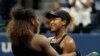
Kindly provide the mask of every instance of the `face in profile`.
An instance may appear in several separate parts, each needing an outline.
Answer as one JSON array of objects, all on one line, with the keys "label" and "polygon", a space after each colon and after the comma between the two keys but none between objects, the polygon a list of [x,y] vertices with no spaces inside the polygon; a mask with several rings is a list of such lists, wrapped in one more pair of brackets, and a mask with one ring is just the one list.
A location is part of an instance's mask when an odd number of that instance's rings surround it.
[{"label": "face in profile", "polygon": [[51,21],[50,25],[51,29],[51,31],[55,32],[61,29],[65,24],[65,22],[59,17],[55,18],[54,17]]}]

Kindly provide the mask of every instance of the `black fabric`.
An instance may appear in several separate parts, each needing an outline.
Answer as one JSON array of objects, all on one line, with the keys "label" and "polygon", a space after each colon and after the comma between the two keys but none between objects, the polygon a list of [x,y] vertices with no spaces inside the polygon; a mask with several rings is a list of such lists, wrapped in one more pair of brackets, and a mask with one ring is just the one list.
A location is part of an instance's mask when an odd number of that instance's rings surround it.
[{"label": "black fabric", "polygon": [[51,43],[51,46],[56,50],[58,54],[62,54],[63,52],[63,51],[60,47],[58,43]]},{"label": "black fabric", "polygon": [[71,20],[71,17],[69,13],[65,11],[61,10],[62,11],[58,11],[54,13],[50,12],[52,13],[48,15],[51,16],[51,19],[55,19],[55,18],[59,17],[63,20],[64,20],[68,21],[66,22],[67,26],[70,22]]},{"label": "black fabric", "polygon": [[53,18],[52,17],[52,15],[50,11],[49,11],[45,13],[45,17],[49,19]]},{"label": "black fabric", "polygon": [[81,51],[76,51],[76,56],[82,56],[80,52]]},{"label": "black fabric", "polygon": [[50,43],[53,48],[59,53],[57,54],[62,54],[63,52],[62,48],[60,46],[61,41],[62,42],[66,35],[66,33],[58,43]]},{"label": "black fabric", "polygon": [[59,42],[58,44],[60,45],[60,44],[65,37],[67,35],[65,34]]},{"label": "black fabric", "polygon": [[22,44],[21,44],[17,46],[16,45],[12,45],[12,51],[14,55],[15,56],[45,56],[47,55],[43,52],[38,52],[32,49],[33,48],[28,48],[26,45]]},{"label": "black fabric", "polygon": [[74,33],[90,33],[92,28],[92,26],[93,25],[89,24],[88,25],[84,27],[82,23],[77,26],[75,26],[75,28],[73,32]]}]

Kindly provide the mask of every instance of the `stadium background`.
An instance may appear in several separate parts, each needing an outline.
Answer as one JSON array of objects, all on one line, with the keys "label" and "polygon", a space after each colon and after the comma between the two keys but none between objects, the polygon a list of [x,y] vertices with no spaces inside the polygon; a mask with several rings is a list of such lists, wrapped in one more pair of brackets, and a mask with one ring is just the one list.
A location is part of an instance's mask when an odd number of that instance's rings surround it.
[{"label": "stadium background", "polygon": [[[7,37],[6,30],[7,24],[10,19],[9,14],[10,8],[15,4],[19,4],[26,8],[32,8],[36,11],[34,12],[40,17],[38,18],[42,18],[41,21],[42,22],[44,17],[43,16],[42,14],[46,11],[51,9],[53,3],[58,2],[58,0],[0,0],[0,56],[13,56],[12,52],[11,51],[11,44],[8,39]],[[70,34],[73,38],[75,41],[77,48],[78,52],[79,50],[82,55],[83,56],[84,56],[94,51],[98,52],[99,54],[100,52],[100,43],[99,45],[100,41],[100,29],[98,26],[97,28],[97,24],[95,27],[95,17],[96,13],[92,14],[90,15],[92,15],[91,18],[93,22],[92,29],[90,33],[69,33],[71,32],[67,33]],[[53,34],[47,33],[42,33],[49,37],[53,36]]]}]

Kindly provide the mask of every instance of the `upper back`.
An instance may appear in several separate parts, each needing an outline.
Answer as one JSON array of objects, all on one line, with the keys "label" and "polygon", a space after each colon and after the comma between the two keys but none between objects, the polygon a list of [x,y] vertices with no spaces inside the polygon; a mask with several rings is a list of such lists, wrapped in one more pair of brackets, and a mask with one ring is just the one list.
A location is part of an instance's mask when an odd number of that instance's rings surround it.
[{"label": "upper back", "polygon": [[[13,51],[13,53],[15,56],[46,56],[45,52],[42,50],[42,51],[37,51],[35,48],[26,46],[28,45],[27,43],[26,44],[21,41],[20,41],[20,44],[17,45],[12,44],[12,51]],[[32,42],[37,41],[38,39],[36,39],[36,37],[33,37],[35,39]],[[38,43],[39,41],[38,42],[36,42],[38,46],[39,43]],[[32,43],[33,44],[33,46],[37,46],[36,45]],[[30,41],[31,44],[31,41]],[[38,38],[38,37],[37,37]],[[40,41],[41,42],[41,41]]]},{"label": "upper back", "polygon": [[45,56],[44,51],[40,51],[40,52],[26,46],[27,45],[21,44],[17,46],[16,45],[12,45],[12,50],[14,55],[17,56],[42,56],[40,55]]}]

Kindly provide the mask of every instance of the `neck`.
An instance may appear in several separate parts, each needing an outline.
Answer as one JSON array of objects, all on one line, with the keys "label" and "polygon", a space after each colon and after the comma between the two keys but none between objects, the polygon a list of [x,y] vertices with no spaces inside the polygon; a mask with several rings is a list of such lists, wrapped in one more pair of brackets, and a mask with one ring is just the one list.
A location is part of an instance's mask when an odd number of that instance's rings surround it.
[{"label": "neck", "polygon": [[61,37],[66,33],[66,29],[64,28],[60,29],[60,30],[55,32],[55,38],[57,38],[57,39]]}]

